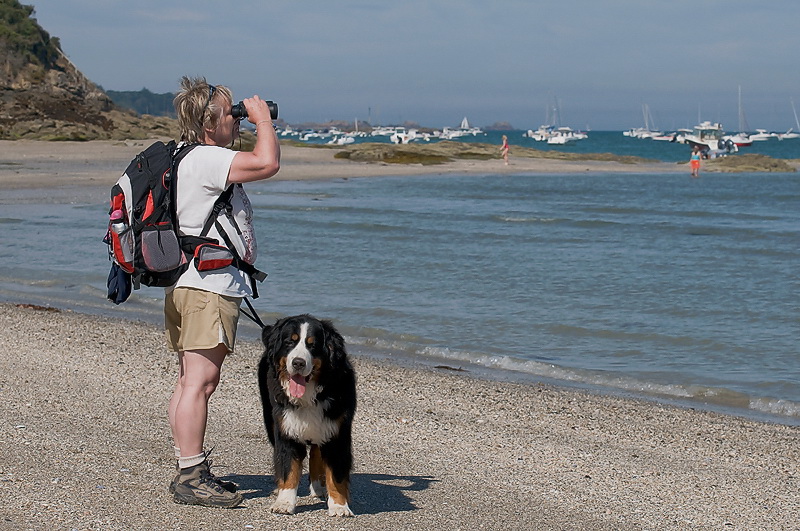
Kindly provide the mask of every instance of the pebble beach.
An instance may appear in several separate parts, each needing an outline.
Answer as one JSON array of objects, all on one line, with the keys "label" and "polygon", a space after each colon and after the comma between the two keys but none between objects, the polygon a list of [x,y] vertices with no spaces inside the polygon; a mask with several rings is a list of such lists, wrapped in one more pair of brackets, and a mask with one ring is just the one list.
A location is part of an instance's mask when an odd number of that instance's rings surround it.
[{"label": "pebble beach", "polygon": [[[81,314],[64,309],[37,306],[20,299],[0,304],[0,529],[464,529],[757,529],[800,529],[800,427],[775,424],[653,402],[543,384],[525,385],[485,379],[448,367],[354,357],[359,403],[354,426],[353,519],[328,518],[322,501],[309,497],[307,481],[302,483],[297,515],[271,515],[269,508],[274,498],[270,447],[262,423],[255,371],[262,349],[256,341],[241,341],[223,369],[220,386],[212,399],[206,443],[213,448],[214,473],[239,484],[246,502],[240,508],[226,510],[176,505],[166,491],[174,466],[166,409],[176,373],[176,360],[165,348],[162,328],[144,322]],[[14,190],[16,198],[45,192],[67,200],[79,190],[105,195],[123,167],[150,142],[45,143],[4,141],[0,143],[0,190]],[[627,165],[613,163],[525,159],[504,167],[501,160],[455,162],[435,167],[356,163],[332,158],[336,151],[285,146],[279,179],[321,179],[466,172],[684,171],[673,164]]]},{"label": "pebble beach", "polygon": [[217,474],[239,484],[245,498],[244,507],[228,510],[176,505],[166,491],[174,471],[166,409],[176,368],[173,356],[165,351],[159,326],[6,304],[0,306],[1,346],[0,407],[2,454],[0,461],[0,527],[7,529],[516,529],[796,529],[800,516],[798,428],[546,386],[528,386],[481,380],[443,368],[400,366],[356,357],[359,405],[354,428],[355,469],[352,480],[354,519],[329,518],[322,502],[308,496],[308,482],[302,482],[297,515],[272,515],[268,509],[274,498],[270,449],[261,418],[255,370],[262,348],[255,342],[243,343],[226,362],[220,387],[212,400],[207,438]]}]

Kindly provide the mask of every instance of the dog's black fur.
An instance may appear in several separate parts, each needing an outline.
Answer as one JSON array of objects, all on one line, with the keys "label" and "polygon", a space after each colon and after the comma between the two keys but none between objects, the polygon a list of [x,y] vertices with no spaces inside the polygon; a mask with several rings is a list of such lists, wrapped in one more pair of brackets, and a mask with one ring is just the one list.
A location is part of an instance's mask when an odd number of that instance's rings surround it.
[{"label": "dog's black fur", "polygon": [[277,500],[272,507],[272,512],[293,513],[296,506],[296,493],[303,462],[310,446],[309,473],[312,494],[323,497],[327,487],[329,515],[338,516],[353,516],[349,506],[349,487],[352,464],[352,424],[356,408],[356,384],[355,373],[347,356],[344,339],[331,322],[305,314],[281,319],[262,330],[262,339],[265,349],[257,369],[266,432],[274,449],[274,469],[279,491]]}]

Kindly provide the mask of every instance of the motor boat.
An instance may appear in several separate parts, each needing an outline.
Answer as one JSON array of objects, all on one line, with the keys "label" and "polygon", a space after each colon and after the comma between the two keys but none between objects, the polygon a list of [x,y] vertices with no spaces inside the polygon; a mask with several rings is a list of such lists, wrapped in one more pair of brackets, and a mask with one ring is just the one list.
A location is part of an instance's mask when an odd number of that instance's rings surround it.
[{"label": "motor boat", "polygon": [[550,125],[542,125],[536,130],[529,129],[523,136],[538,141],[546,142],[553,134],[554,130],[554,126]]},{"label": "motor boat", "polygon": [[713,123],[709,121],[704,121],[694,127],[692,131],[684,135],[684,143],[690,144],[692,147],[699,146],[701,150],[707,158],[714,158],[725,155],[738,152],[738,147],[732,140],[723,138],[724,134],[721,123]]},{"label": "motor boat", "polygon": [[756,133],[750,134],[749,137],[752,141],[765,141],[773,137],[778,136],[774,133],[770,133],[763,129],[756,129]]},{"label": "motor boat", "polygon": [[722,139],[731,141],[738,147],[746,147],[752,145],[753,141],[746,133],[737,133],[730,135],[724,135]]},{"label": "motor boat", "polygon": [[555,129],[546,142],[549,144],[561,145],[566,144],[569,142],[580,140],[588,138],[586,133],[579,131],[574,131],[568,127],[560,127]]},{"label": "motor boat", "polygon": [[692,131],[684,134],[684,142],[693,146],[698,145],[702,148],[709,148],[707,149],[717,148],[720,140],[722,140],[723,134],[722,125],[719,123],[713,123],[709,121],[704,121],[694,127]]}]

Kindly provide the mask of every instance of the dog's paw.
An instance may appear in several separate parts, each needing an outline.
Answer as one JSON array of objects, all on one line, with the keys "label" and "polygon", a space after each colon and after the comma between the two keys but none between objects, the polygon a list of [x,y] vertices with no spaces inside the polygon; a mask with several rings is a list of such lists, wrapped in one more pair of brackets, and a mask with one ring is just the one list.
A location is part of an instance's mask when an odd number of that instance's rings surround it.
[{"label": "dog's paw", "polygon": [[354,517],[354,514],[347,503],[343,504],[338,504],[329,499],[328,504],[328,515],[336,517]]},{"label": "dog's paw", "polygon": [[310,485],[310,494],[315,497],[324,500],[327,498],[327,491],[324,483],[317,481],[313,481]]},{"label": "dog's paw", "polygon": [[286,489],[288,490],[279,490],[277,498],[270,508],[270,512],[278,514],[294,514],[297,501],[296,491]]},{"label": "dog's paw", "polygon": [[283,503],[279,501],[275,501],[270,508],[270,512],[277,514],[285,514],[289,515],[294,514],[295,510],[295,505],[287,503]]}]

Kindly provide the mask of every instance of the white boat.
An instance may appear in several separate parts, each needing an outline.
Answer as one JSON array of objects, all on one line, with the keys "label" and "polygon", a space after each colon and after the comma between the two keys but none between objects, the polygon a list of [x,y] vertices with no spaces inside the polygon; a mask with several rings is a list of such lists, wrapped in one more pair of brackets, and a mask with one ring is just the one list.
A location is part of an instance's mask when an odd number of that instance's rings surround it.
[{"label": "white boat", "polygon": [[717,148],[720,140],[722,140],[723,132],[721,123],[713,123],[709,121],[704,121],[694,127],[692,131],[684,134],[684,142],[693,145],[697,145],[710,148],[712,147]]},{"label": "white boat", "polygon": [[756,133],[750,134],[749,136],[750,140],[755,141],[765,141],[777,136],[775,133],[768,132],[764,129],[756,129]]},{"label": "white boat", "polygon": [[390,136],[395,134],[395,127],[381,126],[374,126],[371,132],[371,136]]},{"label": "white boat", "polygon": [[287,125],[285,128],[282,129],[277,133],[281,136],[297,136],[301,133],[298,132],[291,128],[293,127]]},{"label": "white boat", "polygon": [[[553,105],[546,105],[545,112],[545,124],[541,125],[535,130],[530,129],[523,135],[536,141],[547,142],[552,138],[558,134],[556,129],[560,124],[560,109],[557,98]],[[564,143],[564,140],[559,138],[553,141],[554,145]]]},{"label": "white boat", "polygon": [[684,143],[688,143],[692,146],[700,146],[701,150],[710,158],[714,158],[728,154],[738,152],[738,146],[730,140],[723,139],[724,133],[721,124],[708,121],[704,121],[694,127],[691,133],[684,134]]},{"label": "white boat", "polygon": [[299,135],[299,140],[304,141],[310,141],[324,139],[328,138],[331,136],[329,132],[325,131],[319,131],[310,129],[302,131]]},{"label": "white boat", "polygon": [[640,139],[654,139],[652,138],[663,136],[663,132],[655,129],[654,122],[648,104],[642,104],[642,109],[644,120],[644,127],[631,129],[623,132],[624,136]]},{"label": "white boat", "polygon": [[326,143],[329,145],[345,145],[350,144],[355,142],[355,137],[351,134],[344,134],[335,136]]},{"label": "white boat", "polygon": [[390,142],[397,144],[406,144],[417,139],[418,134],[418,129],[407,129],[404,127],[399,126],[394,128],[394,132],[390,136]]},{"label": "white boat", "polygon": [[753,141],[746,132],[749,128],[742,103],[741,90],[741,85],[738,88],[738,101],[739,123],[739,132],[731,135],[724,135],[723,139],[727,141],[729,140],[734,143],[738,147],[742,147],[751,146]]},{"label": "white boat", "polygon": [[[793,132],[793,128],[790,128],[786,133],[778,134],[777,137],[779,140],[800,138],[800,132]],[[793,100],[794,99],[790,99],[790,101],[798,131],[800,131],[800,120],[798,120],[798,117]]]},{"label": "white boat", "polygon": [[588,138],[586,133],[578,131],[574,131],[568,127],[559,127],[553,131],[552,135],[546,141],[548,144],[561,145],[571,142]]},{"label": "white boat", "polygon": [[660,141],[677,142],[683,143],[682,133],[679,132],[667,133],[651,137],[652,140]]},{"label": "white boat", "polygon": [[555,134],[547,139],[546,143],[552,145],[562,145],[567,144],[569,140],[565,135]]},{"label": "white boat", "polygon": [[470,126],[467,117],[464,117],[459,127],[455,129],[452,129],[448,127],[443,128],[439,136],[442,140],[449,140],[466,136],[475,136],[486,133],[480,129],[481,128]]},{"label": "white boat", "polygon": [[730,135],[724,135],[723,140],[727,141],[729,140],[734,143],[738,147],[743,147],[752,146],[753,141],[748,134],[744,133],[738,133]]},{"label": "white boat", "polygon": [[550,125],[541,125],[537,130],[533,130],[529,129],[526,133],[523,134],[524,137],[530,138],[536,141],[542,141],[546,142],[553,134],[554,130],[554,126]]},{"label": "white boat", "polygon": [[642,139],[652,139],[658,137],[663,136],[663,131],[658,131],[652,130],[648,128],[634,128],[623,132],[623,135],[633,138]]}]

